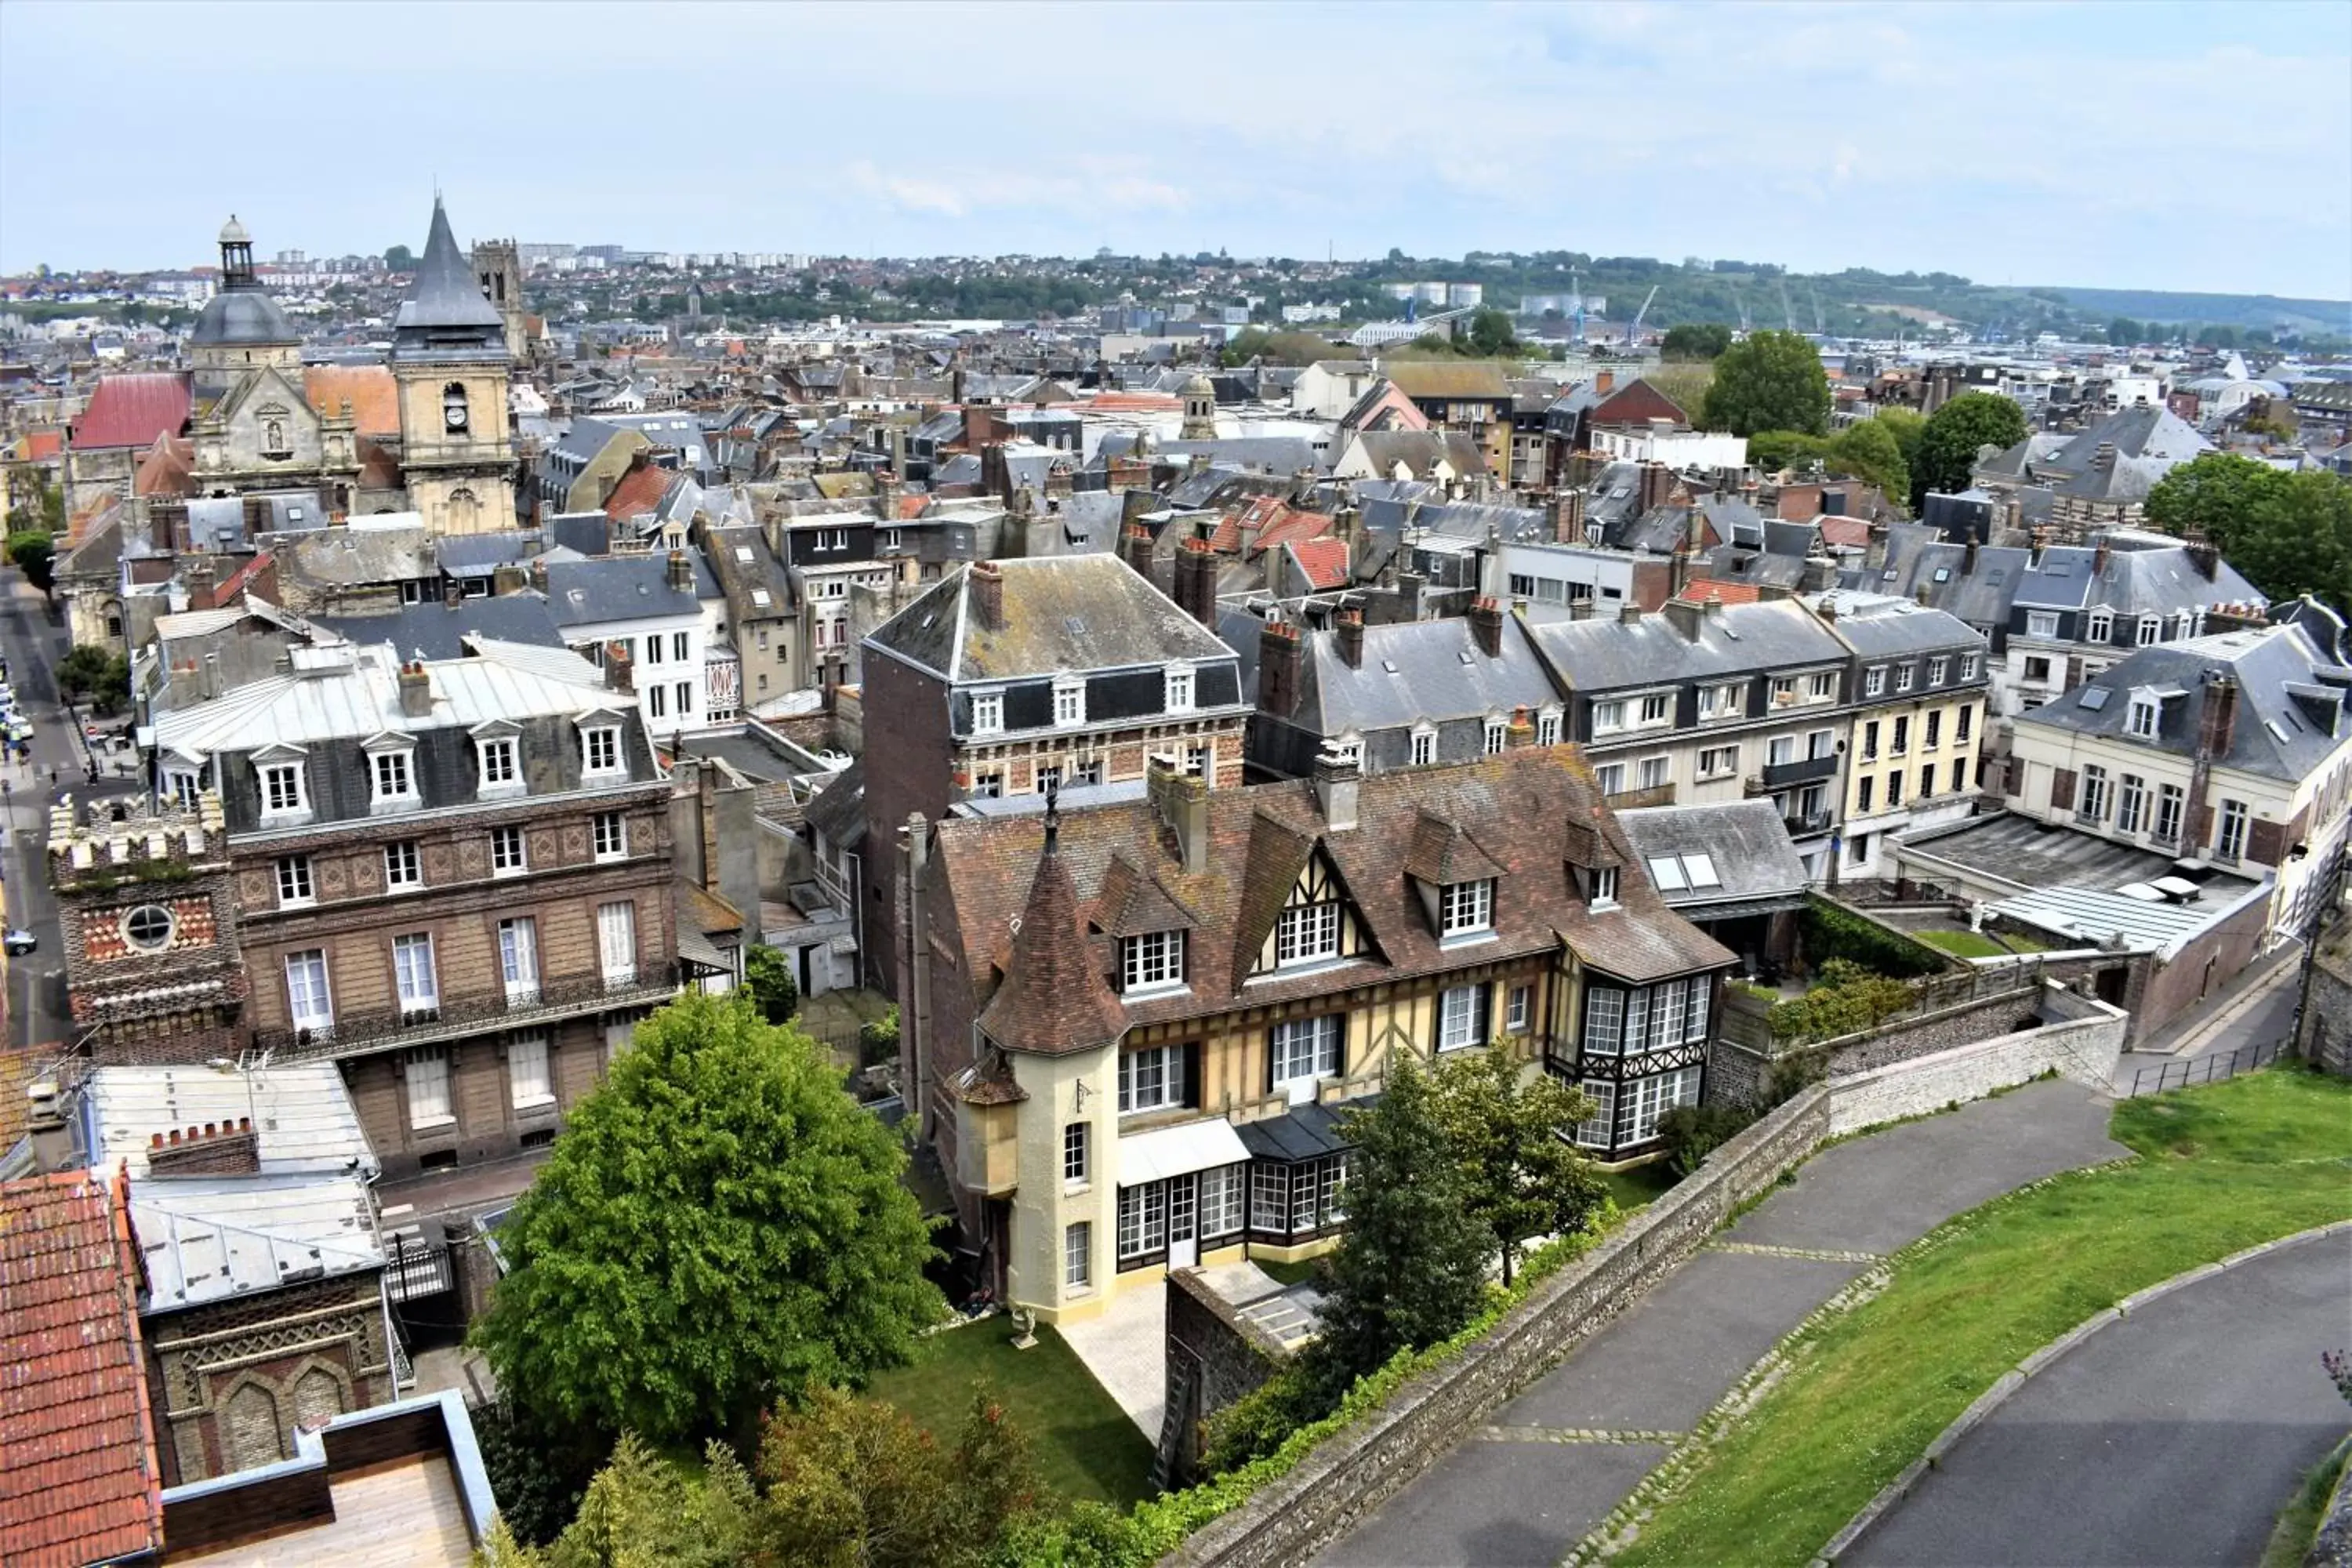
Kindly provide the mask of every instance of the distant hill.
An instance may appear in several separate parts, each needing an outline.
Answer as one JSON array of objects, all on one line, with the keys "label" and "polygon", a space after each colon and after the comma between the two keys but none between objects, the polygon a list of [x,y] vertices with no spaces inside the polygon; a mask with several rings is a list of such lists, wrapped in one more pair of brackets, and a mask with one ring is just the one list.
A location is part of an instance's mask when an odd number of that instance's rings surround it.
[{"label": "distant hill", "polygon": [[2183,321],[2273,330],[2284,324],[2303,332],[2352,333],[2352,301],[2287,298],[2267,295],[2242,295],[2079,288],[2069,288],[2053,290],[2086,311],[2104,317],[2120,316],[2168,323]]}]

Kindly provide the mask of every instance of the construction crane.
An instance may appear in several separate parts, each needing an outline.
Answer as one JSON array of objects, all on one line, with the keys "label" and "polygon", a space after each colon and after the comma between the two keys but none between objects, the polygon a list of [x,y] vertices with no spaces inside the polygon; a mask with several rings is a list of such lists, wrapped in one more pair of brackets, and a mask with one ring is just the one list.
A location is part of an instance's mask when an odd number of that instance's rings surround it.
[{"label": "construction crane", "polygon": [[1629,324],[1625,338],[1625,344],[1629,349],[1634,345],[1641,325],[1661,286],[1654,285],[1640,310]]},{"label": "construction crane", "polygon": [[1799,331],[1795,321],[1784,274],[1779,279],[1779,291],[1784,312],[1784,319],[1787,330],[1793,334]]},{"label": "construction crane", "polygon": [[1816,286],[1810,279],[1808,285],[1816,321],[1816,334],[1826,335],[1825,321]]}]

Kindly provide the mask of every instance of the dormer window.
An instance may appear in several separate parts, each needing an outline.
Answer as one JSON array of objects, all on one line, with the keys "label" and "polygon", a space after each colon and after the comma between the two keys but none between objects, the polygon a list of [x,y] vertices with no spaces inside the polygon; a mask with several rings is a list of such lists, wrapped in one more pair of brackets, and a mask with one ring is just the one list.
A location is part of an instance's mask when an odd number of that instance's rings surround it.
[{"label": "dormer window", "polygon": [[1886,666],[1873,666],[1864,672],[1864,696],[1874,698],[1883,695],[1885,686]]},{"label": "dormer window", "polygon": [[1004,726],[1003,712],[1003,695],[1001,691],[975,692],[971,699],[971,730],[974,734],[992,734],[1002,732]]},{"label": "dormer window", "polygon": [[1431,765],[1434,762],[1435,731],[1426,727],[1418,727],[1411,733],[1412,765],[1420,766]]},{"label": "dormer window", "polygon": [[1588,902],[1595,910],[1615,907],[1618,889],[1618,869],[1614,867],[1601,867],[1591,869],[1589,883],[1590,893]]},{"label": "dormer window", "polygon": [[1669,721],[1671,698],[1665,693],[1653,693],[1640,699],[1640,722],[1645,726],[1662,724]]},{"label": "dormer window", "polygon": [[2087,641],[2096,644],[2106,644],[2112,640],[2113,629],[2113,617],[2110,612],[2099,609],[2089,616],[2085,636]]},{"label": "dormer window", "polygon": [[1592,710],[1592,728],[1596,734],[1622,730],[1626,725],[1626,705],[1622,700],[1596,702]]},{"label": "dormer window", "polygon": [[1055,681],[1053,691],[1055,724],[1058,727],[1078,726],[1086,723],[1086,687],[1082,679],[1067,679]]},{"label": "dormer window", "polygon": [[257,769],[261,799],[261,813],[264,818],[299,815],[308,812],[305,766],[300,761],[261,763]]},{"label": "dormer window", "polygon": [[1338,957],[1341,926],[1339,904],[1335,900],[1321,900],[1283,910],[1277,921],[1276,953],[1277,966],[1284,967],[1329,960]]},{"label": "dormer window", "polygon": [[1556,710],[1548,710],[1538,713],[1537,721],[1537,744],[1547,747],[1558,744],[1561,738],[1560,722],[1561,715]]},{"label": "dormer window", "polygon": [[1122,991],[1129,995],[1179,989],[1185,984],[1185,931],[1179,930],[1145,932],[1121,941]]},{"label": "dormer window", "polygon": [[2127,721],[2128,733],[2136,738],[2153,739],[2158,736],[2161,720],[2161,705],[2154,697],[2134,694],[2129,704]]},{"label": "dormer window", "polygon": [[1494,882],[1489,879],[1446,884],[1440,892],[1440,935],[1449,938],[1491,931]]},{"label": "dormer window", "polygon": [[1194,704],[1194,671],[1188,666],[1169,667],[1164,675],[1164,710],[1170,713],[1187,713],[1192,710]]},{"label": "dormer window", "polygon": [[2153,646],[2161,637],[2162,618],[2154,615],[2145,615],[2139,617],[2137,631],[2137,645],[2140,647]]},{"label": "dormer window", "polygon": [[513,790],[520,784],[518,738],[509,736],[480,739],[478,742],[480,789],[485,793]]},{"label": "dormer window", "polygon": [[622,772],[620,731],[617,726],[599,725],[583,729],[583,770],[591,775]]},{"label": "dormer window", "polygon": [[165,770],[163,776],[165,796],[168,802],[184,810],[194,810],[197,807],[200,786],[199,774],[194,771],[174,768]]},{"label": "dormer window", "polygon": [[1483,746],[1484,755],[1498,755],[1506,749],[1507,736],[1507,725],[1503,721],[1490,718],[1485,722]]},{"label": "dormer window", "polygon": [[379,806],[414,805],[419,800],[415,785],[413,751],[406,747],[376,751],[371,753],[372,805]]}]

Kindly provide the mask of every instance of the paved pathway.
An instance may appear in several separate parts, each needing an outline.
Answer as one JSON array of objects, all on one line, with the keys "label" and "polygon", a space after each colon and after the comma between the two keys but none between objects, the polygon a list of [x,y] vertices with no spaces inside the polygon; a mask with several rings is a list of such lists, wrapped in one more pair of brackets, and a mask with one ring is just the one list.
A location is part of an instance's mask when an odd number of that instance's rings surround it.
[{"label": "paved pathway", "polygon": [[1165,1358],[1166,1284],[1159,1281],[1122,1290],[1100,1316],[1061,1326],[1059,1332],[1101,1385],[1154,1444],[1160,1439],[1166,1397]]},{"label": "paved pathway", "polygon": [[2187,1285],[2101,1330],[2032,1378],[1956,1447],[1843,1561],[1874,1565],[2243,1564],[2258,1561],[2276,1514],[2302,1476],[2341,1439],[2352,1420],[2318,1363],[2319,1352],[2352,1344],[2352,1234],[2342,1233],[2263,1257]]},{"label": "paved pathway", "polygon": [[1557,1368],[1500,1410],[1482,1433],[1459,1446],[1318,1561],[1336,1568],[1434,1568],[1446,1564],[1547,1568],[1592,1529],[1772,1344],[1878,1257],[1991,1197],[2057,1172],[2124,1155],[2105,1133],[2111,1101],[2072,1083],[2051,1081],[1832,1148],[1802,1166],[1793,1185],[1776,1192]]}]

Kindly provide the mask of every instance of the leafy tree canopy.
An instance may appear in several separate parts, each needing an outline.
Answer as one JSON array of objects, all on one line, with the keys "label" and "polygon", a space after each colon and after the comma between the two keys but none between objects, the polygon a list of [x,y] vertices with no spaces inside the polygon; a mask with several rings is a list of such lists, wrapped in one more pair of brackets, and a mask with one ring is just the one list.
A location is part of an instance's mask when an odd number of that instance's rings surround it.
[{"label": "leafy tree canopy", "polygon": [[394,273],[413,272],[418,264],[412,249],[404,244],[391,246],[384,253],[384,261],[388,270]]},{"label": "leafy tree canopy", "polygon": [[1222,358],[1227,366],[1239,366],[1256,360],[1264,363],[1282,365],[1303,365],[1340,356],[1341,352],[1330,340],[1307,331],[1271,331],[1253,326],[1236,334],[1224,348]]},{"label": "leafy tree canopy", "polygon": [[906,1156],[888,1131],[853,1102],[819,1047],[798,1029],[764,1024],[747,1000],[687,994],[638,1026],[635,1045],[616,1058],[606,1082],[575,1107],[547,1163],[501,1232],[512,1266],[473,1332],[500,1383],[548,1420],[638,1432],[656,1443],[747,1426],[758,1409],[806,1385],[852,1383],[907,1357],[915,1331],[941,1316],[942,1301],[921,1270],[931,1252],[925,1221],[898,1177]]},{"label": "leafy tree canopy", "polygon": [[1429,1075],[1407,1059],[1398,1062],[1377,1105],[1348,1113],[1346,1122],[1353,1146],[1346,1190],[1349,1227],[1327,1270],[1320,1336],[1307,1352],[1318,1384],[1337,1393],[1385,1363],[1400,1350],[1435,1342],[1460,1329],[1482,1306],[1490,1233],[1472,1217],[1474,1192],[1443,1121]]},{"label": "leafy tree canopy", "polygon": [[763,1020],[774,1026],[789,1022],[798,1011],[800,999],[790,957],[782,950],[760,942],[747,949],[745,955],[745,984]]},{"label": "leafy tree canopy", "polygon": [[2136,346],[2147,339],[2148,329],[2143,323],[2128,317],[2117,316],[2109,322],[2106,329],[2107,341],[2111,345],[2124,347]]},{"label": "leafy tree canopy", "polygon": [[1458,1053],[1441,1061],[1432,1075],[1433,1110],[1468,1181],[1467,1215],[1486,1235],[1501,1259],[1504,1284],[1508,1285],[1524,1245],[1535,1237],[1580,1232],[1607,1202],[1607,1189],[1569,1138],[1574,1125],[1592,1114],[1592,1100],[1560,1079],[1538,1069],[1531,1073],[1504,1043],[1485,1049]]},{"label": "leafy tree canopy", "polygon": [[2289,473],[2231,453],[2207,453],[2168,472],[2150,492],[2146,510],[2150,521],[2173,533],[2202,532],[2234,567],[2273,602],[2313,594],[2343,613],[2352,614],[2352,480],[2318,469]]},{"label": "leafy tree canopy", "polygon": [[1899,440],[1892,429],[1874,418],[1858,422],[1839,432],[1828,444],[1831,466],[1873,485],[1899,504],[1908,500],[1910,482]]},{"label": "leafy tree canopy", "polygon": [[1943,405],[1926,420],[1910,472],[1914,510],[1920,510],[1928,492],[1953,493],[1968,489],[1980,448],[1990,447],[2003,450],[2024,439],[2028,432],[2023,414],[2016,402],[1996,394],[1971,391],[1962,394]]},{"label": "leafy tree canopy", "polygon": [[1716,359],[1730,347],[1732,340],[1731,328],[1718,322],[1686,322],[1668,328],[1662,342],[1662,356],[1668,361]]},{"label": "leafy tree canopy", "polygon": [[1492,307],[1481,307],[1473,313],[1464,337],[1470,353],[1482,357],[1493,357],[1517,353],[1519,348],[1510,316],[1502,310]]},{"label": "leafy tree canopy", "polygon": [[1715,360],[1715,375],[1706,395],[1703,419],[1706,427],[1748,437],[1760,430],[1791,430],[1815,436],[1824,433],[1832,403],[1827,378],[1813,343],[1797,333],[1760,330],[1728,348]]},{"label": "leafy tree canopy", "polygon": [[54,584],[54,535],[47,531],[29,529],[7,534],[5,546],[6,556],[23,574],[27,583],[47,595]]},{"label": "leafy tree canopy", "polygon": [[125,656],[94,646],[83,645],[73,647],[57,667],[56,677],[60,695],[70,701],[87,700],[93,712],[104,718],[121,710],[129,701],[130,670]]}]

